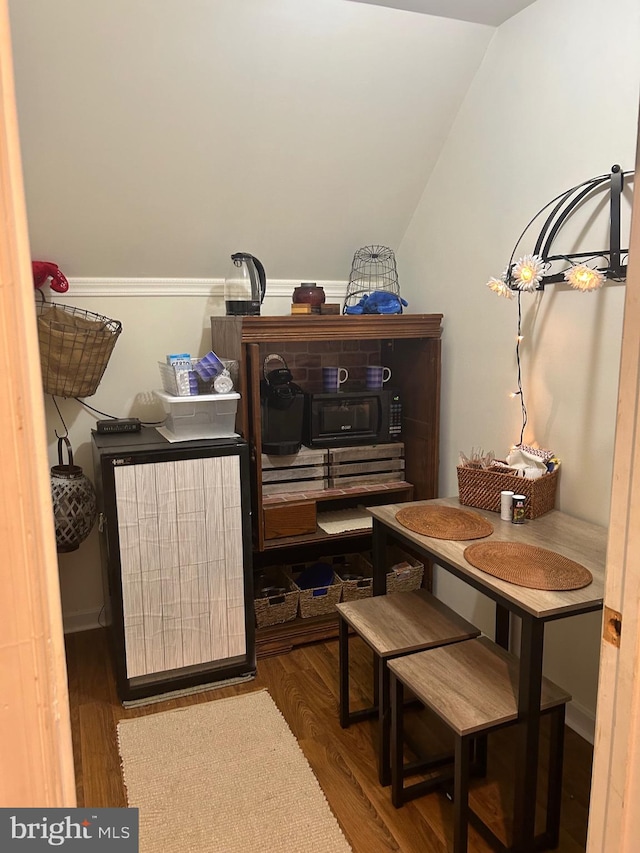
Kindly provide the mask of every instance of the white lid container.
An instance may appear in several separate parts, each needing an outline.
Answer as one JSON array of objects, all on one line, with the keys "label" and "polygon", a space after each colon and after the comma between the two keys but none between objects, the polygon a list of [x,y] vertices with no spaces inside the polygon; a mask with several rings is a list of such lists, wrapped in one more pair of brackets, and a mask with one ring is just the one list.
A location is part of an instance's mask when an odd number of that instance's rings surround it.
[{"label": "white lid container", "polygon": [[153,392],[161,402],[167,414],[165,425],[157,430],[171,441],[216,438],[236,437],[235,424],[239,393],[197,395],[189,396],[173,396],[160,389]]}]

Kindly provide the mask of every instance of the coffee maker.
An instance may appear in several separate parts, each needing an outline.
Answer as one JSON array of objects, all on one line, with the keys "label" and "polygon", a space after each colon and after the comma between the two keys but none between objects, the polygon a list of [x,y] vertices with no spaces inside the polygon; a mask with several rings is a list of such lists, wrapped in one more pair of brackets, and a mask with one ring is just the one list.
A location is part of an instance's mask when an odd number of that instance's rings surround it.
[{"label": "coffee maker", "polygon": [[[287,455],[297,453],[301,448],[304,408],[304,393],[300,387],[292,381],[292,375],[283,357],[277,354],[269,354],[263,364],[263,378],[260,384],[262,438],[262,449],[265,454],[278,455]],[[279,367],[272,367],[275,362]]]}]

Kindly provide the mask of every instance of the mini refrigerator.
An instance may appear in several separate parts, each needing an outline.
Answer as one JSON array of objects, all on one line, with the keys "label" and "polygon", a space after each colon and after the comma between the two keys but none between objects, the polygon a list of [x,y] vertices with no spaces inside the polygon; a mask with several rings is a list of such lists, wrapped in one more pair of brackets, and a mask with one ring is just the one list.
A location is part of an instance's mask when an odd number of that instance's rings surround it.
[{"label": "mini refrigerator", "polygon": [[105,596],[120,700],[130,701],[228,680],[254,676],[256,669],[253,606],[248,444],[237,438],[169,442],[154,429],[144,428],[139,433],[92,434]]}]

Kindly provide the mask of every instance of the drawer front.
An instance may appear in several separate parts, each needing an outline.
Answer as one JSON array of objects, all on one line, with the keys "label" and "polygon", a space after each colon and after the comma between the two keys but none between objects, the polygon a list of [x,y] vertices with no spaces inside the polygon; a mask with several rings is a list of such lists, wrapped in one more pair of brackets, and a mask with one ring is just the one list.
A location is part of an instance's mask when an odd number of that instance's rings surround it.
[{"label": "drawer front", "polygon": [[316,502],[296,503],[290,502],[263,507],[264,534],[265,540],[315,533],[316,529]]}]

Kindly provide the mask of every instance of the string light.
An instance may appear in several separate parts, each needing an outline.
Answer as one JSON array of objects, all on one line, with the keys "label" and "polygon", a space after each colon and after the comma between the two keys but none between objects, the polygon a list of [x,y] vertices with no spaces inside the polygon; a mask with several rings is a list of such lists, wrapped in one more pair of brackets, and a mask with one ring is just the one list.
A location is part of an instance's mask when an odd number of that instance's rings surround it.
[{"label": "string light", "polygon": [[[532,217],[518,237],[506,267],[501,276],[490,278],[486,285],[497,295],[511,299],[511,292],[517,293],[518,317],[516,344],[517,390],[509,393],[511,399],[520,398],[522,421],[519,443],[515,447],[522,446],[528,418],[522,382],[522,370],[520,349],[524,338],[521,332],[522,320],[521,296],[523,292],[544,291],[545,285],[564,281],[573,288],[585,292],[599,289],[607,279],[622,281],[626,280],[628,249],[621,249],[620,234],[620,204],[625,178],[635,173],[623,171],[619,165],[613,165],[609,174],[588,179],[555,196]],[[610,205],[609,249],[603,251],[568,254],[551,254],[551,246],[560,228],[585,199],[589,200],[602,189],[609,189]],[[545,220],[532,251],[514,262],[519,245],[535,221],[549,208],[553,208]],[[595,269],[588,264],[598,263],[598,259],[603,259],[606,265]],[[565,264],[564,270],[557,270],[554,264]]]},{"label": "string light", "polygon": [[513,396],[519,396],[521,405],[522,421],[520,439],[517,446],[522,445],[524,438],[524,434],[528,418],[522,383],[522,377],[520,353],[520,347],[523,337],[521,333],[522,319],[521,292],[517,292],[518,314],[517,332],[516,349],[517,373],[517,382],[518,392]]},{"label": "string light", "polygon": [[521,291],[534,292],[542,279],[544,268],[544,264],[541,258],[536,255],[524,255],[515,265],[512,273],[515,285]]},{"label": "string light", "polygon": [[604,284],[605,278],[602,272],[591,268],[584,264],[573,266],[564,273],[564,279],[575,289],[585,292],[596,290]]}]

